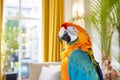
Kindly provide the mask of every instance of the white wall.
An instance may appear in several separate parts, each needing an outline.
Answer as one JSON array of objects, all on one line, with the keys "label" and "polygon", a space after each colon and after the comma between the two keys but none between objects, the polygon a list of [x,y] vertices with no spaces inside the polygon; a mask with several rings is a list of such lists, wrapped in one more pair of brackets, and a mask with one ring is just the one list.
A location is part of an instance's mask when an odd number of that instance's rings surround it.
[{"label": "white wall", "polygon": [[65,21],[70,21],[72,17],[72,0],[63,0],[65,1],[64,4],[65,9],[64,10],[65,17]]}]

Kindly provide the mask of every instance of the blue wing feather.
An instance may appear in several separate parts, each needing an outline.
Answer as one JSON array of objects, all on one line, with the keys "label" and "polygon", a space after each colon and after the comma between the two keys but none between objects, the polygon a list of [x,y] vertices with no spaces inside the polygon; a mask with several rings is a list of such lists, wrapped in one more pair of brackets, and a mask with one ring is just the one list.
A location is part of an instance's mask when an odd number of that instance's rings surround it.
[{"label": "blue wing feather", "polygon": [[68,66],[68,71],[70,79],[71,80],[99,80],[99,76],[95,68],[95,67],[92,62],[90,58],[87,53],[86,53],[79,49],[77,49],[73,51],[69,57]]},{"label": "blue wing feather", "polygon": [[104,80],[103,76],[102,71],[99,65],[97,66],[97,70],[100,80]]}]

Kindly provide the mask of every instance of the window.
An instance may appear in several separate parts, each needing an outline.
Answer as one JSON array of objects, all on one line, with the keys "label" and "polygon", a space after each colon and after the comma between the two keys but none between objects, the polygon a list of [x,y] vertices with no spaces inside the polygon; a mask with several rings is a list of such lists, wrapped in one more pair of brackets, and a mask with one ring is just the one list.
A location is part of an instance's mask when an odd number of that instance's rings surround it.
[{"label": "window", "polygon": [[[7,60],[9,60],[8,64],[9,63],[13,62],[14,66],[15,66],[13,70],[14,71],[18,71],[20,76],[23,78],[25,78],[29,76],[29,70],[26,70],[28,69],[24,67],[27,65],[29,69],[29,62],[40,62],[38,61],[42,60],[42,38],[42,19],[42,0],[4,0],[4,19],[3,36],[3,48],[4,52],[9,52],[7,53],[10,58]],[[13,56],[14,53],[16,55],[18,59],[16,61]],[[10,68],[12,67],[11,63],[9,66]],[[6,72],[8,72],[12,69],[10,69]],[[17,64],[17,68],[16,66]],[[24,72],[25,71],[27,72]]]}]

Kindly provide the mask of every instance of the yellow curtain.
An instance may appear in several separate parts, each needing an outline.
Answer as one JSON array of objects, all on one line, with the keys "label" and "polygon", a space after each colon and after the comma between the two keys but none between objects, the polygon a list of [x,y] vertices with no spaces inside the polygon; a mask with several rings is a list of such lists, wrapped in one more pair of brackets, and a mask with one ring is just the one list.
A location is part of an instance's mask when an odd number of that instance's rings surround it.
[{"label": "yellow curtain", "polygon": [[0,80],[1,80],[1,39],[2,27],[2,19],[3,15],[2,17],[3,13],[3,0],[0,0]]},{"label": "yellow curtain", "polygon": [[62,46],[59,41],[58,37],[58,33],[60,28],[60,24],[64,21],[64,0],[43,0],[42,3],[43,4],[42,7],[43,9],[42,10],[43,14],[42,12],[43,18],[42,17],[43,25],[43,39],[44,55],[44,61],[47,62],[60,61],[60,54],[62,47]]}]

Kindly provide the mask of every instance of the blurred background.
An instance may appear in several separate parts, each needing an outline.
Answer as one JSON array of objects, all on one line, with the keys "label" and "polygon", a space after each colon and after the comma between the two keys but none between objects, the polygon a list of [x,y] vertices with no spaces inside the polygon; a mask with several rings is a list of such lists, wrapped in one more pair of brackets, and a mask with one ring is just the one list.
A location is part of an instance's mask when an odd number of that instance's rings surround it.
[{"label": "blurred background", "polygon": [[4,80],[4,74],[6,75],[13,74],[20,80],[24,80],[29,79],[30,68],[29,63],[52,62],[59,62],[60,60],[60,55],[61,49],[65,46],[61,46],[58,40],[58,32],[60,27],[59,26],[62,22],[69,21],[77,24],[81,26],[87,31],[91,38],[91,40],[93,44],[92,48],[93,48],[95,58],[99,63],[103,71],[104,77],[105,80],[116,80],[120,74],[120,8],[120,0],[62,0],[58,1],[52,0],[1,0],[0,4],[2,5],[0,14],[1,16],[0,22],[1,21],[0,25],[1,37],[1,57],[1,73]]}]

